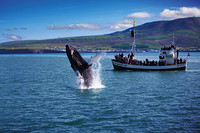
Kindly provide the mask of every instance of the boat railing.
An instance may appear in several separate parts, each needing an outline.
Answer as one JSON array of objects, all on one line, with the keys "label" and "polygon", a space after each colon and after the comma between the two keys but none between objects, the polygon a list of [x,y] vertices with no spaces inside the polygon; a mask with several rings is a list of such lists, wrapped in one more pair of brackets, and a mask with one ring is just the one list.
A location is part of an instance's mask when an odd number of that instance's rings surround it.
[{"label": "boat railing", "polygon": [[153,61],[149,61],[145,60],[147,61],[135,60],[137,59],[126,61],[127,60],[122,60],[112,59],[113,61],[125,64],[134,65],[150,66],[165,66],[170,65],[185,64],[186,62],[186,60],[181,61],[183,60],[178,60],[173,64],[167,64],[167,62],[165,61],[157,61],[151,60]]}]

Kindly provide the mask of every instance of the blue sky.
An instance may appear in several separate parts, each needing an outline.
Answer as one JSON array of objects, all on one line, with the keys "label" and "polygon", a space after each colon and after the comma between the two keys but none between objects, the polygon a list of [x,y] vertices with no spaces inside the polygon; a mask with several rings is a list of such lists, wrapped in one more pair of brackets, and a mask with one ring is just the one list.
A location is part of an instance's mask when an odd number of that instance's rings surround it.
[{"label": "blue sky", "polygon": [[178,18],[191,17],[195,16],[200,18],[200,0],[131,0],[0,0],[0,43],[3,42],[21,40],[34,40],[56,38],[95,35],[106,34],[127,29],[132,25],[133,17],[137,21],[136,25],[140,25],[144,23],[149,22],[161,20],[170,20]]}]

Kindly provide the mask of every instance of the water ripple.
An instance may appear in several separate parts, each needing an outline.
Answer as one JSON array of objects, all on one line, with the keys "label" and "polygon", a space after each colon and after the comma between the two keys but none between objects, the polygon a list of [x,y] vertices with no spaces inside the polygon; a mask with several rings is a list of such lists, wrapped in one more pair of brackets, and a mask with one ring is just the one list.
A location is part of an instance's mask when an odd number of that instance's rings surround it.
[{"label": "water ripple", "polygon": [[[200,132],[200,86],[199,82],[200,76],[199,70],[200,62],[200,54],[196,54],[195,57],[191,57],[188,63],[188,71],[158,72],[140,72],[124,71],[122,72],[114,71],[110,60],[114,54],[108,54],[101,61],[101,76],[102,84],[107,87],[99,89],[80,89],[76,82],[76,77],[65,54],[51,54],[49,55],[26,55],[20,56],[16,55],[10,56],[1,56],[0,61],[5,63],[0,64],[0,132]],[[156,54],[150,53],[151,58],[157,58]],[[139,57],[144,58],[146,57],[140,53]],[[90,55],[84,54],[89,59]]]}]

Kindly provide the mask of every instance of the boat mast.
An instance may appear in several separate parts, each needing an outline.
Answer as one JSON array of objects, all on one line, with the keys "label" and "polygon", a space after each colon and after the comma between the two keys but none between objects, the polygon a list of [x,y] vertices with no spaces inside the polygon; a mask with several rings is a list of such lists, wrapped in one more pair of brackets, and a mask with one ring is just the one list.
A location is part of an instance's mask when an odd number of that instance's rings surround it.
[{"label": "boat mast", "polygon": [[173,34],[173,40],[172,45],[176,44],[174,42],[174,31]]},{"label": "boat mast", "polygon": [[136,20],[134,20],[133,26],[133,30],[131,30],[131,37],[133,37],[133,42],[131,50],[131,52],[134,52],[134,57],[136,53],[135,47],[136,49],[135,38],[135,26]]}]

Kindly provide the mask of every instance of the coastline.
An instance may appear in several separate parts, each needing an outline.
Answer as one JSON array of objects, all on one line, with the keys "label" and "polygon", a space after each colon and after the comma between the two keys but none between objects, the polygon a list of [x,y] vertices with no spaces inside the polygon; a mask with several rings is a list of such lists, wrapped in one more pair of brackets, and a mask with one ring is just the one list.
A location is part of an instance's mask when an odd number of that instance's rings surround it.
[{"label": "coastline", "polygon": [[65,51],[50,50],[35,49],[0,49],[0,54],[35,54],[50,53],[65,53]]},{"label": "coastline", "polygon": [[[40,49],[0,49],[0,54],[36,54],[51,53],[65,53],[65,51],[54,50]],[[131,51],[127,50],[116,50],[112,51],[105,51],[107,53],[128,53]],[[96,53],[103,52],[103,51],[78,51],[81,53]],[[151,53],[155,53],[159,51],[153,51],[147,50],[145,51],[137,51],[137,53],[146,53],[150,52]],[[180,52],[200,52],[200,50],[180,50]]]}]

